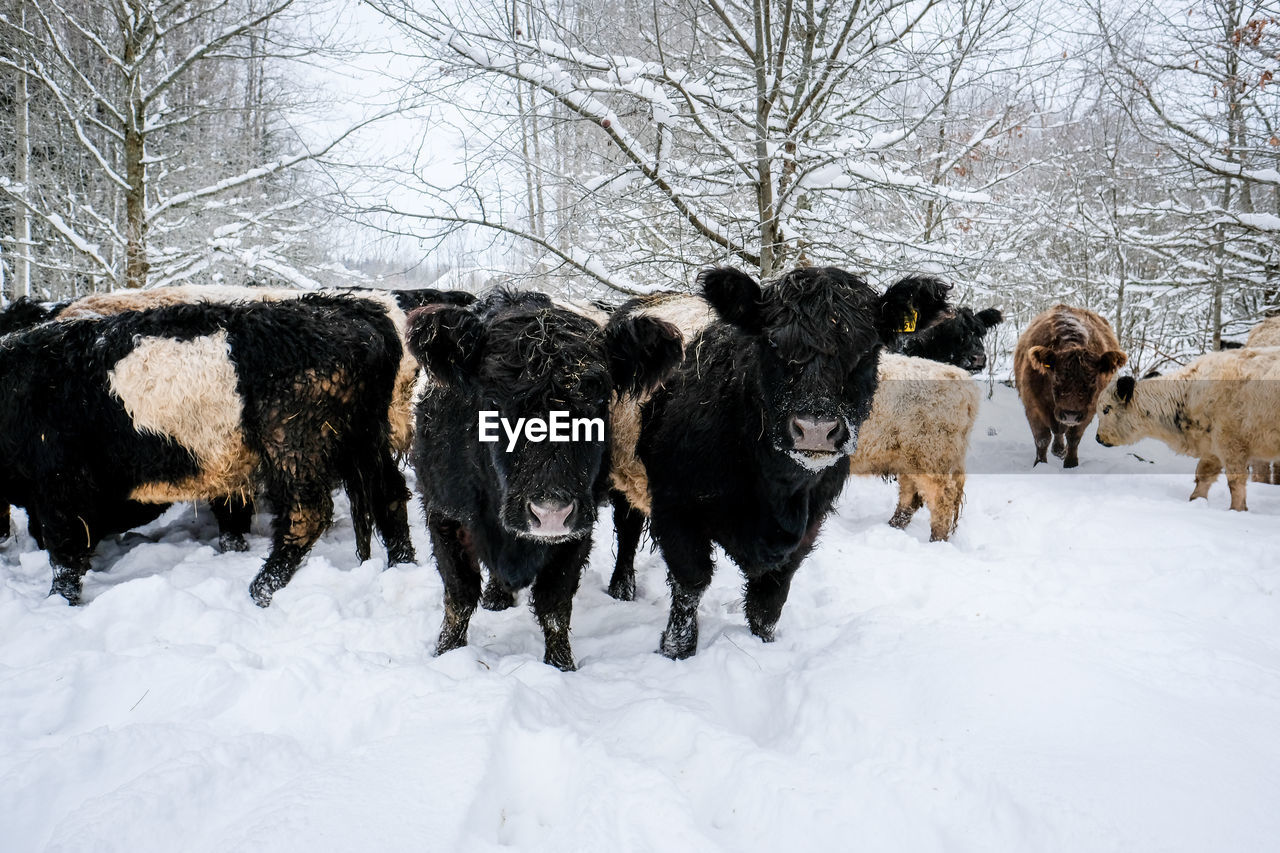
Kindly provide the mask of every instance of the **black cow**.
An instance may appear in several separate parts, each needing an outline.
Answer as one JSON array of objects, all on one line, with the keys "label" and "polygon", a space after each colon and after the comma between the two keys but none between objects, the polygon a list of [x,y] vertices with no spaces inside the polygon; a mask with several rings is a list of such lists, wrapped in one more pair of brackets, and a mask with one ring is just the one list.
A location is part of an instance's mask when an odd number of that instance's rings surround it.
[{"label": "black cow", "polygon": [[[951,364],[973,373],[983,370],[988,362],[983,340],[991,328],[1004,321],[1002,313],[994,307],[975,312],[969,307],[951,307],[932,322],[922,322],[908,310],[906,314],[908,321],[903,330],[889,342],[889,350],[906,355]],[[923,297],[932,300],[946,298],[951,286],[937,278],[928,276],[909,276],[888,287],[884,297],[888,304],[909,306]]]},{"label": "black cow", "polygon": [[[665,558],[672,597],[668,626],[661,636],[660,652],[675,659],[696,653],[698,604],[713,574],[712,543],[719,543],[746,575],[746,617],[753,634],[770,642],[796,569],[813,547],[823,521],[846,480],[860,425],[869,413],[876,386],[879,351],[913,316],[918,323],[931,323],[945,308],[945,292],[922,290],[910,298],[880,298],[860,277],[836,268],[807,268],[791,271],[765,288],[741,271],[717,267],[699,275],[702,296],[719,316],[686,345],[687,357],[671,378],[644,403],[636,452],[647,474],[646,496],[651,504],[651,535]],[[634,586],[631,562],[641,514],[623,505],[619,520],[620,566],[625,555]],[[630,316],[625,306],[611,322],[625,322]]]},{"label": "black cow", "polygon": [[[257,282],[248,282],[254,287],[230,288],[219,286],[175,286],[143,291],[121,291],[91,294],[79,300],[70,300],[47,307],[24,297],[14,301],[0,316],[0,333],[8,333],[51,320],[109,316],[125,312],[185,303],[222,302],[281,298],[281,292],[301,296],[306,292],[262,286]],[[447,291],[430,288],[386,291],[372,288],[350,287],[321,291],[327,295],[350,296],[381,304],[399,328],[404,325],[404,312],[431,304],[467,305],[475,301],[474,295],[461,291]],[[236,494],[210,499],[209,504],[219,528],[219,551],[248,551],[247,537],[255,514],[254,495]],[[363,562],[370,558],[372,533],[375,523],[373,507],[363,505],[360,492],[349,494],[357,557]],[[414,556],[411,542],[387,542],[389,564],[413,562]],[[0,506],[0,543],[10,536],[9,505]],[[396,504],[403,504],[409,497],[397,472],[404,498]],[[406,387],[404,409],[409,414],[408,391]],[[29,531],[39,540],[38,531],[29,524]],[[397,506],[396,513],[406,513],[405,508]],[[394,302],[379,299],[388,294]]]},{"label": "black cow", "polygon": [[[573,597],[590,550],[596,507],[606,495],[609,481],[609,403],[615,391],[637,392],[653,387],[680,357],[679,333],[669,325],[643,317],[610,325],[607,331],[593,320],[556,305],[545,295],[497,290],[468,310],[454,307],[427,308],[413,313],[408,338],[410,349],[431,374],[419,393],[413,456],[436,561],[444,586],[445,613],[436,651],[440,654],[466,644],[468,624],[481,594],[481,563],[507,594],[532,584],[532,604],[545,636],[545,662],[567,671],[575,667],[568,635]],[[481,442],[479,424],[482,411],[492,411],[512,425],[520,418],[549,418],[555,410],[574,418],[599,419],[599,430],[569,442],[542,442],[525,433],[513,446],[502,429],[496,442]]]},{"label": "black cow", "polygon": [[289,580],[332,517],[332,489],[340,483],[371,508],[389,551],[412,552],[403,504],[404,481],[394,463],[386,417],[402,349],[393,323],[382,309],[363,300],[331,296],[307,296],[295,301],[179,305],[95,319],[50,323],[0,339],[0,498],[26,508],[39,543],[50,552],[54,592],[77,604],[93,550],[102,537],[151,519],[169,502],[264,492],[275,509],[273,548],[250,591],[261,607]]}]

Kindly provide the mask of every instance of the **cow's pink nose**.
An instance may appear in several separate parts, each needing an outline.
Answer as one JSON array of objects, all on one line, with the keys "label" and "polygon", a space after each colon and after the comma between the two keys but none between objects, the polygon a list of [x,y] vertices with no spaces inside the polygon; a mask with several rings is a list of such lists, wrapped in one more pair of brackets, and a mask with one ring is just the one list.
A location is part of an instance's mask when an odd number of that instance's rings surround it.
[{"label": "cow's pink nose", "polygon": [[568,520],[576,508],[576,501],[571,501],[565,504],[550,502],[540,503],[532,500],[529,504],[529,510],[536,523],[532,529],[536,533],[553,535],[570,532],[568,526]]},{"label": "cow's pink nose", "polygon": [[837,448],[842,430],[842,425],[838,420],[830,419],[819,420],[796,416],[791,419],[790,427],[793,446],[798,450],[834,452]]}]

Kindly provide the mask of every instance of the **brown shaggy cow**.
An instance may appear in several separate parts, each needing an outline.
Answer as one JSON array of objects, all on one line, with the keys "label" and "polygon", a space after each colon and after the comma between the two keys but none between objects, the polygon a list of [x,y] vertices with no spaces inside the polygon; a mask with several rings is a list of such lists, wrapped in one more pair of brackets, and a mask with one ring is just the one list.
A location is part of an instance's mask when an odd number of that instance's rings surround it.
[{"label": "brown shaggy cow", "polygon": [[[1265,319],[1251,329],[1244,347],[1251,349],[1256,349],[1280,346],[1280,316]],[[1252,481],[1256,483],[1280,485],[1280,464],[1267,459],[1252,459],[1250,463]],[[1201,460],[1198,470],[1197,492],[1201,491],[1199,485],[1203,481],[1203,494],[1194,494],[1193,497],[1207,497],[1208,490],[1216,478],[1216,474],[1210,477],[1208,473],[1214,465],[1210,460]],[[1201,475],[1208,478],[1202,481]]]},{"label": "brown shaggy cow", "polygon": [[1110,325],[1099,315],[1086,309],[1059,304],[1036,316],[1019,339],[1015,349],[1015,379],[1036,446],[1035,465],[1045,461],[1052,437],[1052,453],[1064,459],[1063,468],[1078,466],[1078,448],[1081,437],[1094,416],[1098,394],[1127,360]]},{"label": "brown shaggy cow", "polygon": [[1101,395],[1099,403],[1101,409],[1097,440],[1104,445],[1130,444],[1146,437],[1156,437],[1181,454],[1199,457],[1192,499],[1206,497],[1209,487],[1225,466],[1233,510],[1246,511],[1247,468],[1251,458],[1271,459],[1280,457],[1280,425],[1275,414],[1280,411],[1280,348],[1242,349],[1208,353],[1171,374],[1137,381],[1127,375],[1116,380]]},{"label": "brown shaggy cow", "polygon": [[850,465],[852,475],[896,477],[899,484],[899,503],[889,525],[903,530],[922,504],[930,510],[931,541],[945,541],[954,532],[964,495],[965,459],[980,403],[979,388],[964,369],[930,360],[883,352],[878,369],[879,381],[870,414],[864,423]]}]

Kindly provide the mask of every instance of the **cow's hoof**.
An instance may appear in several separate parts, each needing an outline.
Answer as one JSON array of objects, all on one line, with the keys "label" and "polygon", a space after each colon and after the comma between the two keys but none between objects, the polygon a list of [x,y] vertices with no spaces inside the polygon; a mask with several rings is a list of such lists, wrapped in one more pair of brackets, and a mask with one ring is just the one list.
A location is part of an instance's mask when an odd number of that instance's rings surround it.
[{"label": "cow's hoof", "polygon": [[249,549],[249,545],[243,535],[238,533],[222,533],[219,538],[219,550],[221,553],[240,552],[247,552]]},{"label": "cow's hoof", "polygon": [[77,606],[81,604],[81,586],[78,582],[62,580],[55,578],[51,586],[49,596],[59,595],[65,599],[69,605]]},{"label": "cow's hoof", "polygon": [[467,643],[465,631],[461,635],[453,634],[446,636],[443,632],[438,641],[435,650],[435,655],[440,656],[457,649],[465,647]]},{"label": "cow's hoof", "polygon": [[258,607],[266,608],[271,604],[274,593],[285,586],[284,582],[269,574],[261,573],[252,581],[249,591],[251,598]]},{"label": "cow's hoof", "polygon": [[636,594],[636,585],[634,576],[628,577],[616,577],[612,579],[607,590],[609,595],[615,599],[621,601],[634,601]]},{"label": "cow's hoof", "polygon": [[775,638],[774,634],[776,626],[776,622],[766,624],[762,623],[750,622],[749,626],[751,633],[765,643],[773,643]]},{"label": "cow's hoof", "polygon": [[1072,458],[1066,458],[1063,463],[1063,468],[1068,469],[1078,467],[1079,464],[1078,459]]},{"label": "cow's hoof", "polygon": [[904,529],[908,526],[914,515],[914,511],[910,511],[899,509],[898,508],[888,522],[889,526],[899,530]]},{"label": "cow's hoof", "polygon": [[566,643],[564,647],[548,647],[545,652],[544,663],[555,667],[561,671],[566,672],[575,672],[577,668],[570,649],[569,649]]},{"label": "cow's hoof", "polygon": [[407,543],[399,546],[389,546],[387,550],[387,557],[388,567],[403,564],[412,564],[416,562],[416,553],[411,544]]},{"label": "cow's hoof", "polygon": [[668,630],[663,632],[660,642],[659,653],[672,660],[682,660],[692,657],[696,652],[696,645],[697,637],[696,630],[691,634],[682,631],[676,634]]},{"label": "cow's hoof", "polygon": [[481,598],[481,606],[486,610],[498,612],[507,610],[515,606],[516,602],[515,594],[496,583],[491,581],[486,587]]}]

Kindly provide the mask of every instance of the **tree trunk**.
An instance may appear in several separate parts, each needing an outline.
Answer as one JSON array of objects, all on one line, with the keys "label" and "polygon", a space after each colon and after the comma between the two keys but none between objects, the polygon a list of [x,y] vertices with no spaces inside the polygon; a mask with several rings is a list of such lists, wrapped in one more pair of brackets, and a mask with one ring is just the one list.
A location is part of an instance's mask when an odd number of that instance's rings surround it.
[{"label": "tree trunk", "polygon": [[[147,228],[145,202],[146,181],[145,136],[135,127],[125,127],[124,151],[128,188],[125,201],[126,264],[125,277],[125,286],[129,288],[141,288],[146,286],[149,267],[147,259]],[[142,116],[135,116],[134,120],[141,124]]]},{"label": "tree trunk", "polygon": [[769,119],[771,109],[767,63],[765,0],[755,0],[755,36],[754,53],[756,97],[755,136],[757,210],[760,233],[760,277],[770,278],[781,260],[777,255],[778,230],[769,145]]},{"label": "tree trunk", "polygon": [[[19,71],[15,85],[15,151],[14,182],[26,188],[23,195],[30,194],[29,179],[30,148],[29,129],[29,96],[27,74]],[[30,267],[31,237],[31,215],[27,206],[19,200],[15,207],[15,237],[13,297],[31,297]],[[19,26],[26,27],[26,0],[18,0]]]},{"label": "tree trunk", "polygon": [[130,70],[127,86],[128,111],[123,128],[126,189],[125,198],[125,229],[126,244],[125,287],[137,290],[146,286],[149,267],[147,255],[146,184],[146,106],[142,98],[142,85],[136,63],[141,48],[142,36],[140,29],[146,20],[142,8],[135,6],[134,11],[137,17],[125,32],[122,56],[126,68]]}]

